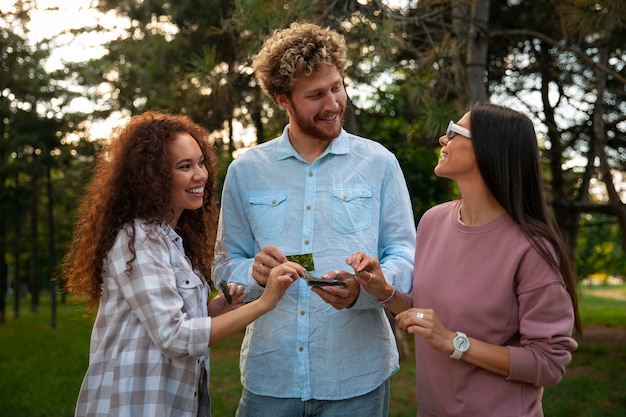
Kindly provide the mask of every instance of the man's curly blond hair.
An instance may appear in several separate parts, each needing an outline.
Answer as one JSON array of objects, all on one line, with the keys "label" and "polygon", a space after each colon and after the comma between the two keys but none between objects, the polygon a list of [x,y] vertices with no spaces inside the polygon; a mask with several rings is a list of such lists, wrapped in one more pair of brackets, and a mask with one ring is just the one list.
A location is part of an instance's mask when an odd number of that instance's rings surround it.
[{"label": "man's curly blond hair", "polygon": [[346,45],[344,37],[332,29],[326,28],[310,23],[296,23],[291,24],[288,28],[276,30],[271,36],[266,39],[260,52],[253,59],[252,65],[257,79],[265,93],[275,101],[277,93],[289,96],[292,88],[300,75],[309,76],[325,65],[334,65],[342,76],[347,64],[346,53]]}]

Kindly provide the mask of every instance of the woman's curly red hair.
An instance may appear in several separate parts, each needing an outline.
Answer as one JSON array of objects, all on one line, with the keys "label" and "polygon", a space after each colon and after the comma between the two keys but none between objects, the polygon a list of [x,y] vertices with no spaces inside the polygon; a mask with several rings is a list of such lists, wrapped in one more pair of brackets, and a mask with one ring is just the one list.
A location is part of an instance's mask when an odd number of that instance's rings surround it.
[{"label": "woman's curly red hair", "polygon": [[[179,218],[176,231],[183,239],[186,254],[192,264],[210,281],[210,271],[213,255],[217,209],[214,201],[216,181],[216,158],[205,129],[185,116],[154,112],[146,112],[131,119],[97,157],[93,177],[87,188],[79,209],[73,240],[63,262],[63,273],[70,293],[89,295],[91,306],[98,304],[101,293],[103,262],[123,226],[131,226],[136,218],[154,224],[164,223],[163,214],[172,211],[172,195],[171,190],[172,176],[169,155],[169,145],[179,133],[186,132],[196,140],[205,157],[208,175],[202,207],[196,210],[185,210]],[[131,240],[128,248],[135,253]]]}]

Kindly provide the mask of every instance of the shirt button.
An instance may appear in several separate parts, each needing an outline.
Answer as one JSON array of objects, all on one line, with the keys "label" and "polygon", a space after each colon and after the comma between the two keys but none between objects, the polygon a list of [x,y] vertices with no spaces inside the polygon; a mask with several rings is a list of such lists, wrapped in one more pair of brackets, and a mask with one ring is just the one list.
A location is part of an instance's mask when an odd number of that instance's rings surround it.
[{"label": "shirt button", "polygon": [[342,198],[345,202],[348,198],[348,197],[344,195]]},{"label": "shirt button", "polygon": [[301,310],[300,313],[303,317],[305,315],[305,311],[303,310]]},{"label": "shirt button", "polygon": [[308,239],[304,241],[305,245],[309,245],[310,243],[310,242]]},{"label": "shirt button", "polygon": [[273,205],[276,205],[277,204],[276,200],[274,200],[270,203]]},{"label": "shirt button", "polygon": [[303,346],[300,346],[298,350],[301,352],[303,352],[304,349]]},{"label": "shirt button", "polygon": [[186,280],[186,284],[189,284],[189,280]]},{"label": "shirt button", "polygon": [[311,206],[309,205],[307,205],[306,208],[306,210],[311,210]]},{"label": "shirt button", "polygon": [[311,173],[310,171],[308,174],[309,177],[312,177],[313,175],[312,171]]}]

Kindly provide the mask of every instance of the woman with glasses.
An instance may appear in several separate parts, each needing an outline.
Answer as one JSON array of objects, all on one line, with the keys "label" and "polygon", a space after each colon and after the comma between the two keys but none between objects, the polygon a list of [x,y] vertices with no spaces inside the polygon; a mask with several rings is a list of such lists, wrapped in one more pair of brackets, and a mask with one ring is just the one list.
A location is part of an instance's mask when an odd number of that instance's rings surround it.
[{"label": "woman with glasses", "polygon": [[544,197],[538,145],[533,125],[528,117],[511,109],[486,103],[477,103],[457,123],[451,122],[445,135],[440,137],[441,155],[434,172],[437,176],[455,180],[462,196],[457,200],[437,205],[425,213],[418,225],[412,295],[401,294],[386,282],[376,259],[359,252],[347,260],[357,273],[364,288],[381,300],[387,300],[387,308],[395,314],[400,326],[415,335],[418,416],[542,416],[542,387],[556,385],[561,379],[577,345],[571,334],[581,331],[573,269],[567,248],[549,217]]}]

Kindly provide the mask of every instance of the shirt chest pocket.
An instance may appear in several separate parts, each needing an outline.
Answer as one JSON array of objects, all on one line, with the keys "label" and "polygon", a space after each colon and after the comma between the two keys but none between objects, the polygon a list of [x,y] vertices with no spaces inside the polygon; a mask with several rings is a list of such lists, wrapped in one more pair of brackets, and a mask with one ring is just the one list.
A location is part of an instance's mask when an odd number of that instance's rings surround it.
[{"label": "shirt chest pocket", "polygon": [[350,188],[341,187],[332,190],[332,223],[334,228],[338,231],[345,234],[354,233],[369,228],[372,222],[373,191],[370,187],[364,186],[355,186]]},{"label": "shirt chest pocket", "polygon": [[205,285],[202,279],[196,275],[193,271],[187,268],[178,268],[174,267],[177,289],[183,301],[185,314],[186,312],[189,318],[202,316],[202,292],[205,291]]},{"label": "shirt chest pocket", "polygon": [[252,193],[247,196],[249,214],[251,218],[250,223],[254,234],[266,238],[271,238],[276,236],[283,231],[284,228],[288,193],[281,191],[270,191],[272,192]]}]

